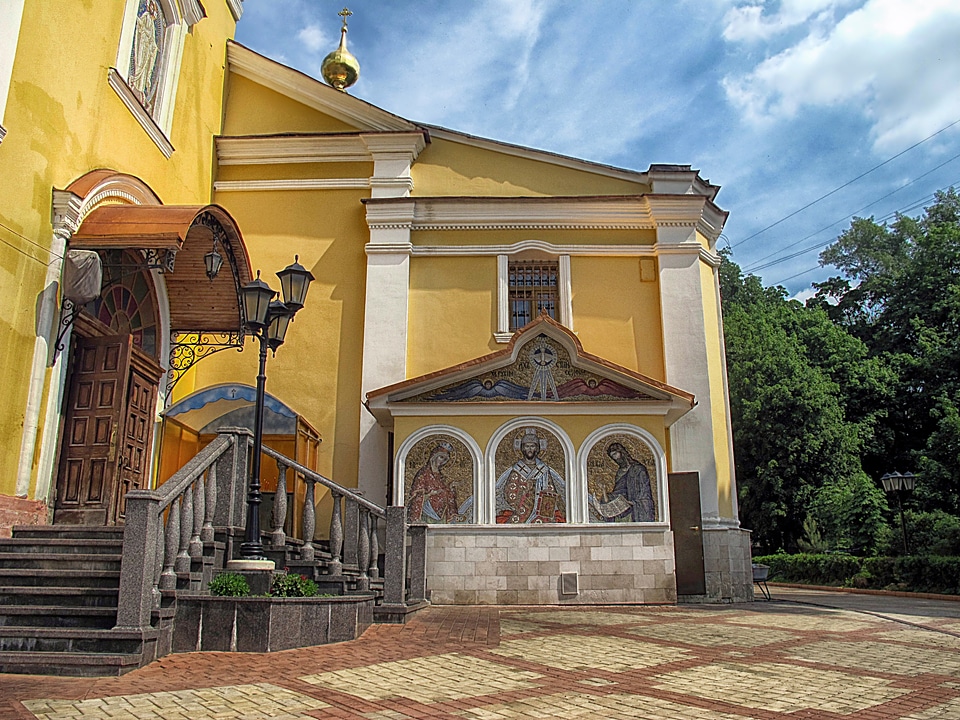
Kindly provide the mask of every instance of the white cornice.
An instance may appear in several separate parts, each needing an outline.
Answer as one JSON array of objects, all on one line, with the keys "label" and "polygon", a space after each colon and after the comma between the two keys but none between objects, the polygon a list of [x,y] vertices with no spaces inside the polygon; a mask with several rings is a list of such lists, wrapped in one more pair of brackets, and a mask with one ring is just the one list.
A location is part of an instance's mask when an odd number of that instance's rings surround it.
[{"label": "white cornice", "polygon": [[398,243],[385,242],[381,243],[369,242],[363,247],[367,255],[399,255],[410,256],[413,248],[412,244],[408,242],[396,242]]},{"label": "white cornice", "polygon": [[228,6],[235,21],[239,21],[243,14],[243,6],[242,4],[243,0],[226,0]]},{"label": "white cornice", "polygon": [[108,83],[131,113],[168,160],[173,155],[174,148],[164,132],[150,115],[143,107],[115,68],[108,68]]},{"label": "white cornice", "polygon": [[245,137],[231,137],[223,136],[215,138],[217,157],[220,165],[250,165],[337,162],[372,162],[381,159],[381,153],[413,161],[424,147],[424,139],[421,132],[400,132],[399,133],[326,135],[288,135]]},{"label": "white cornice", "polygon": [[648,181],[647,173],[618,168],[571,157],[474,136],[435,126],[428,125],[431,137],[491,151],[506,155],[586,172],[606,177],[647,185]]},{"label": "white cornice", "polygon": [[183,15],[184,20],[189,27],[191,27],[201,20],[206,17],[205,10],[198,0],[182,0]]},{"label": "white cornice", "polygon": [[214,190],[220,192],[275,191],[343,190],[368,190],[372,184],[365,178],[317,178],[313,179],[248,180],[226,181],[214,181]]},{"label": "white cornice", "polygon": [[71,191],[53,188],[52,195],[51,222],[54,233],[66,241],[76,232],[80,224],[83,199]]},{"label": "white cornice", "polygon": [[513,244],[485,245],[413,246],[412,253],[413,257],[433,257],[507,256],[526,251],[536,251],[547,255],[634,257],[651,257],[669,254],[688,254],[699,255],[703,261],[713,266],[719,265],[719,258],[697,242],[679,243],[659,243],[648,245],[600,244],[556,244],[541,240],[525,240]]},{"label": "white cornice", "polygon": [[295,70],[264,57],[231,40],[227,45],[227,58],[230,71],[282,94],[294,100],[353,126],[360,130],[383,131],[418,131],[416,125],[363,101],[337,90]]},{"label": "white cornice", "polygon": [[3,143],[2,142],[5,137],[7,133],[7,129],[4,126],[0,125],[0,143]]}]

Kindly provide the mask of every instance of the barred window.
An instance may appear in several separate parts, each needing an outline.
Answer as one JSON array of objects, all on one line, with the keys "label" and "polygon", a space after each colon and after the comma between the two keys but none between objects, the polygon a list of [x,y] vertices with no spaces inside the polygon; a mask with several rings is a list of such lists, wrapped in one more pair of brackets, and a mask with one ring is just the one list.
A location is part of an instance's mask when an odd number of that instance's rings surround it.
[{"label": "barred window", "polygon": [[556,319],[558,299],[558,261],[531,260],[529,261],[510,261],[508,268],[510,320],[510,330],[514,331],[529,323],[544,311],[552,318]]}]

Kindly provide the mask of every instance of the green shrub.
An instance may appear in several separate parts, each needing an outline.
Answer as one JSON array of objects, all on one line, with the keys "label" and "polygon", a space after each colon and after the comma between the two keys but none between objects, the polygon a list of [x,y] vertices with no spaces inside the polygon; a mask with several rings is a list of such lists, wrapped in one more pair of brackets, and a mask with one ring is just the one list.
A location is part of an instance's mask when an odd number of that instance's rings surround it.
[{"label": "green shrub", "polygon": [[960,556],[902,556],[894,557],[869,558],[864,561],[864,571],[870,574],[871,588],[947,594],[960,594]]},{"label": "green shrub", "polygon": [[314,597],[319,595],[319,589],[316,583],[312,580],[303,575],[286,572],[275,576],[270,594],[275,597]]},{"label": "green shrub", "polygon": [[860,571],[861,560],[851,555],[802,553],[792,555],[780,554],[756,557],[753,562],[768,565],[770,569],[768,579],[772,581],[795,582],[824,585],[843,585],[854,575]]},{"label": "green shrub", "polygon": [[[960,556],[960,518],[940,510],[921,512],[907,510],[904,515],[907,528],[908,542],[911,553],[938,556]],[[894,523],[882,539],[880,550],[884,555],[902,555],[903,549],[902,533],[899,523],[899,519],[895,518]]]},{"label": "green shrub", "polygon": [[229,572],[225,572],[218,575],[211,580],[209,584],[209,591],[211,595],[229,597],[241,597],[250,595],[250,588],[247,579],[241,574]]}]

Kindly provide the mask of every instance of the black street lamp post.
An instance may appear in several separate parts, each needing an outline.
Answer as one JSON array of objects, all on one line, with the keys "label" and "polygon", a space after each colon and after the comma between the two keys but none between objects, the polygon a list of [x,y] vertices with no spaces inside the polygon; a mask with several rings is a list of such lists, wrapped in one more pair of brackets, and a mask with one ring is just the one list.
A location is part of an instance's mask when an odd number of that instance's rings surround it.
[{"label": "black street lamp post", "polygon": [[268,348],[274,352],[283,344],[288,325],[297,311],[303,307],[309,285],[314,279],[311,273],[301,266],[295,256],[295,262],[277,274],[281,281],[284,303],[273,300],[277,293],[260,279],[258,270],[257,278],[241,289],[246,329],[259,342],[259,370],[257,378],[254,427],[253,454],[248,488],[245,536],[240,548],[241,560],[266,561],[260,536],[259,508],[261,501],[261,458],[266,377],[265,372]]},{"label": "black street lamp post", "polygon": [[896,472],[884,474],[881,479],[884,489],[887,493],[894,493],[897,500],[902,536],[904,555],[909,554],[906,528],[902,503],[902,493],[914,490],[916,474],[909,472],[903,474]]}]

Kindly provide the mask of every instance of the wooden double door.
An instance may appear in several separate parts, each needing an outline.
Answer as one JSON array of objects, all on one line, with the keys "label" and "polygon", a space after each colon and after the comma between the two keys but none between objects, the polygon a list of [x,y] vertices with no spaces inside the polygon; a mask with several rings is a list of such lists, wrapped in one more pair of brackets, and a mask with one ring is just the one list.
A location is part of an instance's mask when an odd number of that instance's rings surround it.
[{"label": "wooden double door", "polygon": [[153,359],[134,345],[132,335],[109,335],[98,337],[75,337],[64,425],[62,435],[54,522],[62,524],[107,525],[122,524],[125,511],[125,494],[131,490],[148,486],[158,386],[163,370]]}]

